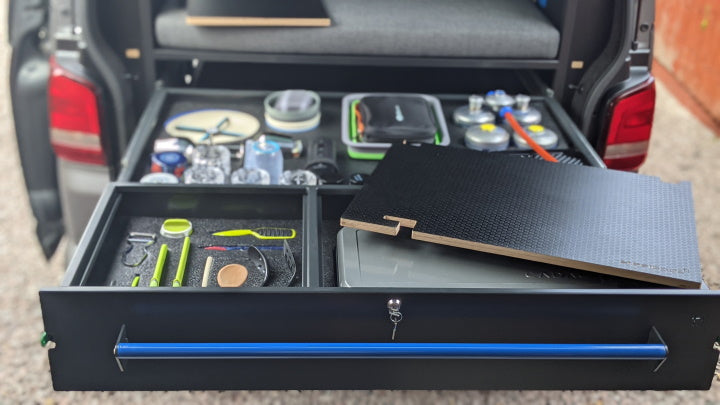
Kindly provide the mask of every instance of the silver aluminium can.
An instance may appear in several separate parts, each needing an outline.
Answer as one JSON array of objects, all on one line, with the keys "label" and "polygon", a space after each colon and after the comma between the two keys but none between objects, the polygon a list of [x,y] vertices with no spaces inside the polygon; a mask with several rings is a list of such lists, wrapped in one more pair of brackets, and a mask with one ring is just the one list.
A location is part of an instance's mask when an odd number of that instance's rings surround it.
[{"label": "silver aluminium can", "polygon": [[[524,127],[525,131],[537,144],[546,149],[556,147],[558,143],[559,137],[555,132],[540,125],[531,125]],[[514,132],[513,135],[513,140],[518,148],[523,149],[531,149],[528,144],[519,134]]]},{"label": "silver aluminium can", "polygon": [[485,101],[486,105],[496,112],[500,111],[504,107],[512,107],[515,103],[515,98],[507,94],[504,90],[499,89],[492,91],[488,92],[485,97]]},{"label": "silver aluminium can", "polygon": [[457,108],[453,113],[453,117],[455,124],[463,127],[467,127],[489,123],[494,123],[495,119],[495,114],[492,112],[484,110],[483,107],[484,100],[482,96],[478,95],[471,95],[468,99],[468,104]]},{"label": "silver aluminium can", "polygon": [[507,149],[509,144],[510,136],[508,132],[503,127],[488,123],[468,128],[465,134],[465,143],[468,148],[485,151],[501,151]]},{"label": "silver aluminium can", "polygon": [[542,115],[540,111],[530,106],[531,96],[520,94],[515,97],[515,108],[513,112],[513,115],[518,122],[523,126],[540,124],[542,120]]}]

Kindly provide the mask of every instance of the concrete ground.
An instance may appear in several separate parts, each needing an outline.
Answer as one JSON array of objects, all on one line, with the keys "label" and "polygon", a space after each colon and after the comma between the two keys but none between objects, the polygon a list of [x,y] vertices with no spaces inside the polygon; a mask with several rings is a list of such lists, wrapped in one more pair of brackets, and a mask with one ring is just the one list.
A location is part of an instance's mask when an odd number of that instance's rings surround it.
[{"label": "concrete ground", "polygon": [[[356,391],[168,392],[53,392],[46,352],[37,342],[43,328],[38,299],[38,288],[58,285],[63,273],[61,255],[57,255],[49,262],[45,261],[34,235],[34,223],[25,192],[15,141],[6,79],[1,79],[0,84],[0,168],[3,198],[0,205],[0,404],[30,403],[43,404],[106,403],[257,403],[268,404],[291,403],[380,403],[457,403],[490,404],[559,403],[574,404],[676,404],[720,404],[720,381],[716,381],[711,390],[706,392],[580,391]],[[705,278],[712,288],[720,288],[720,212],[715,204],[720,203],[720,140],[701,124],[660,84],[658,88],[658,102],[650,158],[641,171],[671,182],[689,180],[693,184],[699,240]],[[0,77],[6,78],[9,53],[6,43],[6,30],[3,26],[0,30]],[[0,25],[5,23],[5,7],[0,7]]]}]

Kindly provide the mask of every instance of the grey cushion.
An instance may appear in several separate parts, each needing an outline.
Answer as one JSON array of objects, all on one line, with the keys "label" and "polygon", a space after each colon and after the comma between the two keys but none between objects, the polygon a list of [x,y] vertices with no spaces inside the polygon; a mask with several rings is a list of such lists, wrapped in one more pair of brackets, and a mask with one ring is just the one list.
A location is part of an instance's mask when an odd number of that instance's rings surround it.
[{"label": "grey cushion", "polygon": [[551,59],[557,55],[559,44],[559,33],[531,0],[324,0],[332,21],[332,27],[322,28],[230,27],[202,27],[190,26],[185,23],[186,10],[179,8],[165,10],[158,15],[155,25],[157,41],[161,47],[244,52],[350,55],[386,55],[495,58],[532,58]]}]

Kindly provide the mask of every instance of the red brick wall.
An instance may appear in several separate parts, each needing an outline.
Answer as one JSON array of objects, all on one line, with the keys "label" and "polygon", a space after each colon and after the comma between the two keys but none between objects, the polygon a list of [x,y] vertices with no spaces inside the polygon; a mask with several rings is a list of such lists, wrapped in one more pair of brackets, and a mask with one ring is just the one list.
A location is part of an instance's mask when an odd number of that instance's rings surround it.
[{"label": "red brick wall", "polygon": [[716,122],[720,122],[720,0],[656,0],[655,47],[655,59],[671,72],[679,82],[683,84],[688,92]]}]

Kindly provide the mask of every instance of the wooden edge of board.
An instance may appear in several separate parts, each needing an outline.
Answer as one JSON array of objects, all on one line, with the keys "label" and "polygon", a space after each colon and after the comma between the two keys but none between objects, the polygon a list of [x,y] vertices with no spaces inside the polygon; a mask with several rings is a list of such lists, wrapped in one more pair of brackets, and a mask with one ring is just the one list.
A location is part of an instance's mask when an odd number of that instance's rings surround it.
[{"label": "wooden edge of board", "polygon": [[690,289],[699,289],[702,283],[637,272],[630,270],[599,265],[585,262],[545,255],[524,251],[453,238],[429,234],[413,230],[411,238],[416,240],[439,244],[522,259],[573,268],[603,274],[670,286],[674,287]]},{"label": "wooden edge of board", "polygon": [[386,226],[364,222],[340,218],[340,225],[344,227],[348,227],[361,230],[393,236],[397,236],[399,232],[400,228],[400,224],[394,226]]},{"label": "wooden edge of board", "polygon": [[328,18],[281,18],[259,17],[221,17],[189,16],[186,16],[186,24],[198,26],[251,26],[274,27],[327,27],[331,26],[331,20]]},{"label": "wooden edge of board", "polygon": [[417,224],[417,221],[404,218],[397,217],[385,215],[383,218],[385,220],[398,222],[398,226],[400,227],[404,227],[412,229],[414,229]]}]

